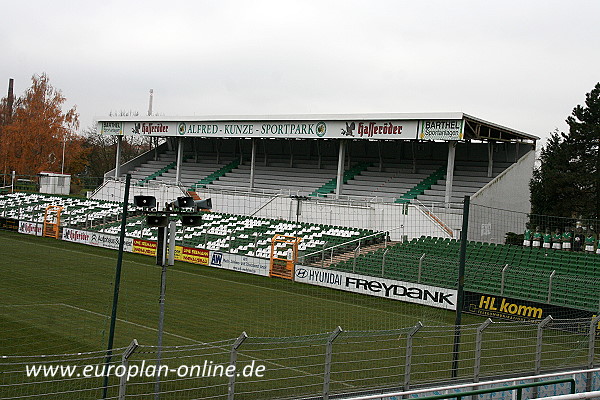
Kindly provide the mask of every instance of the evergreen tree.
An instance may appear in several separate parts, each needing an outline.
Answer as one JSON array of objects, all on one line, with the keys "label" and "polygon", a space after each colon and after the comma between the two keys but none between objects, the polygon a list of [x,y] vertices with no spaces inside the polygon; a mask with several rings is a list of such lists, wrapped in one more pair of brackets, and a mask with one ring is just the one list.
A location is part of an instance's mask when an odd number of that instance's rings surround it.
[{"label": "evergreen tree", "polygon": [[570,162],[573,167],[575,180],[582,205],[578,211],[585,217],[596,218],[600,215],[600,111],[600,83],[598,83],[592,91],[586,95],[585,106],[578,105],[573,111],[571,116],[566,119],[569,126],[569,133],[566,139],[571,157]]},{"label": "evergreen tree", "polygon": [[540,166],[535,169],[530,186],[531,191],[532,213],[538,214],[552,215],[570,217],[598,218],[600,213],[600,84],[599,82],[592,91],[586,95],[585,106],[578,105],[573,110],[572,115],[568,117],[566,121],[569,127],[569,133],[554,132],[546,145],[541,151]]}]

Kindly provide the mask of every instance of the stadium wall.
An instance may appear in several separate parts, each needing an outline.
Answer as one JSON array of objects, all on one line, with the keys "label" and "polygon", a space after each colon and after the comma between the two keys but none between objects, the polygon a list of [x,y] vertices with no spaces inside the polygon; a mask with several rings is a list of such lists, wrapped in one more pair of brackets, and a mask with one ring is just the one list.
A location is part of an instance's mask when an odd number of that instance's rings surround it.
[{"label": "stadium wall", "polygon": [[531,209],[530,194],[529,184],[533,173],[535,158],[535,151],[531,150],[523,156],[515,163],[509,167],[494,179],[488,183],[471,197],[471,202],[474,204],[518,212],[529,213]]},{"label": "stadium wall", "polygon": [[525,230],[526,218],[504,218],[500,215],[504,210],[525,216],[531,211],[529,184],[532,177],[535,159],[535,151],[531,150],[471,197],[471,205],[476,206],[481,206],[480,209],[487,209],[488,212],[471,213],[469,224],[471,228],[469,234],[469,240],[482,241],[496,243],[504,243],[506,232],[513,232],[519,233]]}]

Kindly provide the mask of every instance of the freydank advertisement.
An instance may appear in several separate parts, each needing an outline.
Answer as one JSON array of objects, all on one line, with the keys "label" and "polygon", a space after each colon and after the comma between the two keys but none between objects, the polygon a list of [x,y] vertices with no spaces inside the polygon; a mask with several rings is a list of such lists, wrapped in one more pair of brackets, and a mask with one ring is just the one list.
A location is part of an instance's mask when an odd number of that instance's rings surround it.
[{"label": "freydank advertisement", "polygon": [[33,235],[38,236],[42,236],[43,230],[43,225],[38,223],[23,221],[19,221],[19,226],[18,231],[19,233]]},{"label": "freydank advertisement", "polygon": [[269,276],[269,260],[267,259],[258,258],[226,253],[211,251],[210,266],[214,267],[263,276]]},{"label": "freydank advertisement", "polygon": [[466,291],[463,306],[463,311],[469,313],[492,318],[497,318],[516,321],[537,321],[542,320],[550,315],[555,319],[592,318],[594,313],[587,311],[517,299],[502,296],[492,295]]},{"label": "freydank advertisement", "polygon": [[456,310],[456,290],[393,280],[338,271],[326,270],[312,267],[296,266],[295,281],[320,286],[346,291],[413,303],[451,310]]}]

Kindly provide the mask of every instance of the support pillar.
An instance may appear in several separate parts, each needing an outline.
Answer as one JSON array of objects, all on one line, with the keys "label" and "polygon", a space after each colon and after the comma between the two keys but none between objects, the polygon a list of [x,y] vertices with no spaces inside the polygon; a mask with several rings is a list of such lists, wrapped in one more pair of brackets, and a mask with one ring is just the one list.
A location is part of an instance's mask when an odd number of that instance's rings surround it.
[{"label": "support pillar", "polygon": [[115,173],[114,178],[117,180],[120,174],[120,168],[121,150],[121,146],[123,137],[122,136],[117,136],[116,152]]},{"label": "support pillar", "polygon": [[453,181],[454,170],[455,164],[455,156],[457,141],[448,141],[448,151],[447,170],[446,177],[445,200],[445,204],[447,208],[451,201]]},{"label": "support pillar", "polygon": [[179,137],[178,140],[177,155],[176,176],[176,184],[179,184],[181,179],[181,166],[183,159],[183,138]]},{"label": "support pillar", "polygon": [[251,141],[252,144],[251,155],[250,176],[249,187],[250,190],[253,190],[254,186],[255,171],[256,153],[256,139],[252,138]]},{"label": "support pillar", "polygon": [[344,169],[345,150],[346,144],[345,140],[339,140],[339,149],[338,164],[337,175],[336,194],[336,198],[339,198],[341,194],[343,181]]},{"label": "support pillar", "polygon": [[487,177],[490,178],[493,176],[493,157],[494,143],[492,142],[488,142],[488,166]]}]

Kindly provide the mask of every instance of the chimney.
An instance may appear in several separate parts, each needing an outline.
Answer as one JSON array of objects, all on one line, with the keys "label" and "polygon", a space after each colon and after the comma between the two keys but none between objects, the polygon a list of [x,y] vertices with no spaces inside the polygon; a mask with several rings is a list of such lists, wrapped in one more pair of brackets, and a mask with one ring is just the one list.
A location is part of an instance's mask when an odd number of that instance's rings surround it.
[{"label": "chimney", "polygon": [[153,89],[150,89],[149,103],[148,116],[150,116],[152,115],[153,101]]},{"label": "chimney", "polygon": [[13,88],[14,84],[14,80],[13,78],[9,78],[9,82],[7,100],[7,118],[6,122],[9,123],[11,122],[13,111],[14,97]]}]

